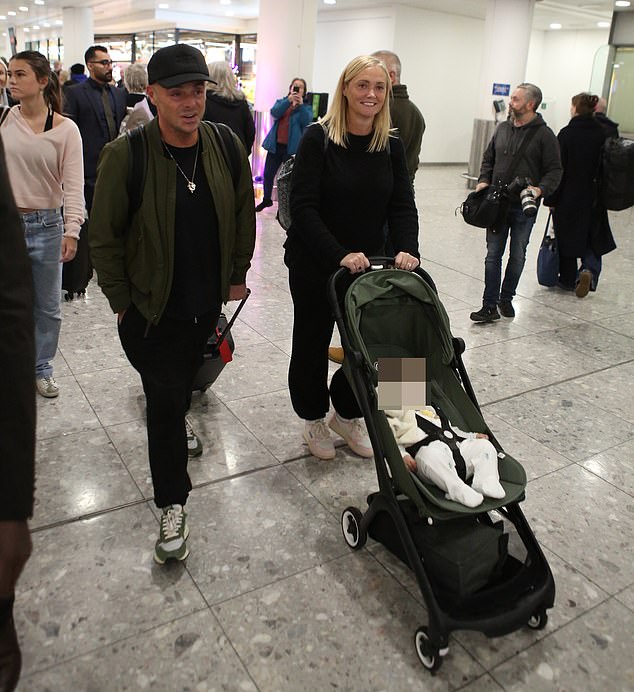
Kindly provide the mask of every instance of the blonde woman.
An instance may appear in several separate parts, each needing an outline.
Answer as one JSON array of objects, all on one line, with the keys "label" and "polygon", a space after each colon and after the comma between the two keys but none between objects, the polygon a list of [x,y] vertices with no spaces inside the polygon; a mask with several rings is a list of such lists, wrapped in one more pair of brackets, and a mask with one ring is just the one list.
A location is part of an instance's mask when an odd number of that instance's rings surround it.
[{"label": "blonde woman", "polygon": [[14,106],[15,102],[7,88],[8,80],[8,69],[6,64],[3,59],[0,58],[0,107]]},{"label": "blonde woman", "polygon": [[[418,238],[418,220],[402,142],[390,133],[389,97],[391,86],[386,66],[376,57],[360,56],[351,61],[341,74],[330,108],[320,124],[308,127],[300,143],[293,171],[291,203],[292,223],[285,246],[285,262],[289,270],[289,283],[294,306],[293,344],[289,373],[289,389],[294,410],[305,422],[303,437],[313,455],[323,460],[336,456],[329,428],[343,438],[353,452],[365,458],[373,455],[357,402],[342,370],[335,372],[329,389],[327,382],[328,369],[327,352],[334,324],[326,290],[328,278],[339,266],[357,274],[369,267],[368,256],[384,254],[386,225],[396,253],[395,267],[411,271],[419,265]],[[330,399],[336,411],[326,424]]]},{"label": "blonde woman", "polygon": [[253,115],[243,92],[237,87],[235,76],[231,67],[226,61],[219,61],[208,64],[210,77],[213,81],[209,83],[206,98],[206,104],[203,119],[207,121],[223,123],[230,127],[240,139],[245,147],[248,156],[250,155],[255,137],[255,128]]},{"label": "blonde woman", "polygon": [[8,174],[16,204],[21,215],[33,277],[36,358],[35,377],[37,390],[42,396],[50,398],[58,396],[59,390],[53,376],[52,361],[56,353],[61,324],[61,298],[62,262],[71,261],[75,256],[80,228],[84,218],[82,142],[78,128],[72,121],[62,116],[59,84],[45,56],[35,51],[23,51],[12,57],[9,64],[9,86],[19,104],[13,107],[0,128],[6,154]]}]

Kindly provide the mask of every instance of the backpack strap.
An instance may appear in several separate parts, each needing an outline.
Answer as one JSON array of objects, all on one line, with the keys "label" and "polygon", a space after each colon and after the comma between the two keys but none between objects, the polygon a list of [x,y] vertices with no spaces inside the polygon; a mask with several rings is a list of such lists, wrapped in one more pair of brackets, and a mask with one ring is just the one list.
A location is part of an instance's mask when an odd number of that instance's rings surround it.
[{"label": "backpack strap", "polygon": [[236,189],[238,184],[241,172],[241,165],[240,156],[233,132],[230,127],[222,123],[207,121],[203,121],[214,130],[218,142],[222,151],[223,157],[230,170],[234,189]]},{"label": "backpack strap", "polygon": [[128,163],[126,187],[128,194],[128,217],[129,223],[141,204],[144,185],[147,172],[147,162],[148,158],[147,145],[147,137],[143,125],[131,130],[126,132],[126,138],[128,146]]}]

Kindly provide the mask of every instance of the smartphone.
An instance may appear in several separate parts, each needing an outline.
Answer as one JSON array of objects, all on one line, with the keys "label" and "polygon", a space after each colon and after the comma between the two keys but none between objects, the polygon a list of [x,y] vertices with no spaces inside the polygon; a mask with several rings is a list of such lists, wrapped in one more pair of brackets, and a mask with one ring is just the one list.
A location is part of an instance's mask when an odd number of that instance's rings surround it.
[{"label": "smartphone", "polygon": [[292,88],[292,92],[295,93],[299,93],[300,89],[299,85],[294,85]]}]

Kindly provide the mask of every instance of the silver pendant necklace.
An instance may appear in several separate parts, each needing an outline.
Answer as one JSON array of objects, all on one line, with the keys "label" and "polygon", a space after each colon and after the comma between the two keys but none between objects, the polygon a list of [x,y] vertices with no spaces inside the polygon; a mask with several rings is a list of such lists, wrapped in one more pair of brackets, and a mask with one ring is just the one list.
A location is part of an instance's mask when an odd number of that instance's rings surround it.
[{"label": "silver pendant necklace", "polygon": [[196,150],[194,163],[191,180],[187,177],[181,167],[164,141],[162,142],[165,149],[171,158],[174,162],[178,170],[186,181],[187,184],[187,188],[192,195],[196,189],[196,185],[194,182],[197,166],[197,161],[198,157],[200,140],[198,140]]}]

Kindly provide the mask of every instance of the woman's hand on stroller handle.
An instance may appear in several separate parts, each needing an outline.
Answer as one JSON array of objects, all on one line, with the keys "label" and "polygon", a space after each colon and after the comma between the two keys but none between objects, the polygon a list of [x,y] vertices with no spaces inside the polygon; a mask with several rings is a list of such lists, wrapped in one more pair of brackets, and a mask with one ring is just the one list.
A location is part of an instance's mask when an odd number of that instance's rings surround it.
[{"label": "woman's hand on stroller handle", "polygon": [[370,262],[363,252],[358,252],[356,253],[350,253],[344,256],[340,262],[340,266],[348,269],[353,274],[362,272],[370,267]]},{"label": "woman's hand on stroller handle", "polygon": [[391,265],[395,268],[407,271],[414,271],[420,265],[420,261],[412,255],[403,251],[397,254],[395,258],[380,258],[382,264],[376,265],[377,258],[367,258],[364,253],[348,253],[340,262],[340,266],[347,269],[353,274],[360,273],[368,269],[378,269]]},{"label": "woman's hand on stroller handle", "polygon": [[413,271],[419,266],[420,262],[417,258],[410,254],[402,251],[397,254],[394,260],[394,264],[395,268],[400,269],[407,271]]}]

